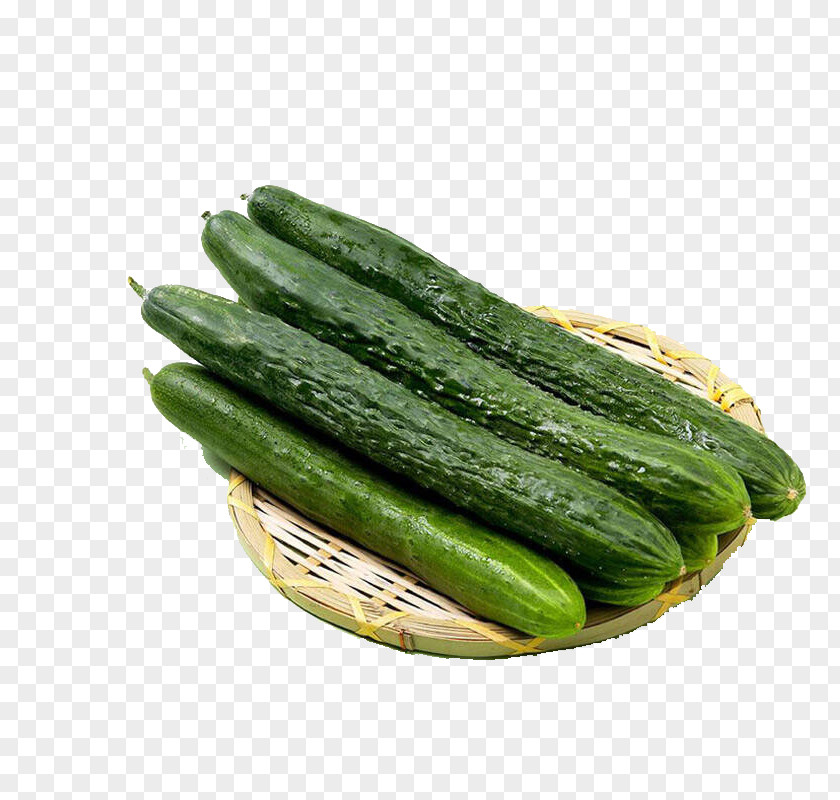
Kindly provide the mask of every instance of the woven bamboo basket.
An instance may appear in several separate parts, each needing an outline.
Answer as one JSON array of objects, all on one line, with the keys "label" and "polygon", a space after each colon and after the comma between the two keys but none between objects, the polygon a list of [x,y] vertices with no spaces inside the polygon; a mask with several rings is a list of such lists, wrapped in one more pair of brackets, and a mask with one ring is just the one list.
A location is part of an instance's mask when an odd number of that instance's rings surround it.
[{"label": "woven bamboo basket", "polygon": [[[235,471],[231,471],[227,500],[230,513],[243,548],[272,585],[294,603],[319,618],[368,639],[406,651],[465,658],[500,658],[577,647],[619,636],[660,618],[668,609],[693,597],[718,574],[727,558],[743,543],[754,521],[721,537],[717,559],[704,570],[683,576],[652,601],[633,608],[589,605],[586,626],[574,635],[560,639],[537,638],[480,618],[423,583],[419,578],[297,513]],[[751,397],[712,363],[673,340],[656,334],[646,327],[571,310],[562,311],[540,306],[526,309],[550,323],[558,325],[591,342],[607,347],[718,405],[722,411],[763,432],[760,414]]]}]

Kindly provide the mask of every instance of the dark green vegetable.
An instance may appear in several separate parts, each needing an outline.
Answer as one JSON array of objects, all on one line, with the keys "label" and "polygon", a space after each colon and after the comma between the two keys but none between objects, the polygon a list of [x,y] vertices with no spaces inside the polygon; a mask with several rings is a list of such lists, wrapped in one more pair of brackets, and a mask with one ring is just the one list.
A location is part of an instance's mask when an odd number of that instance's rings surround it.
[{"label": "dark green vegetable", "polygon": [[586,617],[582,595],[568,575],[551,560],[448,508],[412,493],[376,469],[363,464],[293,421],[272,412],[257,401],[239,393],[201,366],[172,363],[150,378],[152,400],[167,419],[244,474],[305,514],[415,572],[433,586],[477,613],[536,636],[563,637],[580,629]]},{"label": "dark green vegetable", "polygon": [[726,532],[742,526],[749,516],[749,497],[737,472],[714,458],[673,440],[619,425],[567,404],[478,355],[432,323],[417,316],[396,301],[358,283],[306,253],[270,235],[243,216],[227,210],[209,218],[201,239],[206,253],[250,309],[274,315],[340,349],[422,396],[526,449],[559,460],[639,501],[676,533],[686,538]]},{"label": "dark green vegetable", "polygon": [[142,310],[145,321],[215,373],[264,399],[358,452],[436,492],[488,522],[531,541],[596,579],[607,574],[610,581],[642,589],[678,576],[684,569],[679,547],[670,532],[646,510],[614,490],[548,459],[526,452],[424,400],[358,362],[350,356],[276,319],[192,288],[167,286],[154,289],[144,298]]},{"label": "dark green vegetable", "polygon": [[202,449],[202,454],[206,464],[216,473],[227,480],[229,478],[231,467],[230,463],[226,461],[218,454],[204,446]]},{"label": "dark green vegetable", "polygon": [[747,484],[754,516],[776,519],[793,512],[806,494],[802,473],[790,457],[768,438],[717,409],[713,405],[604,349],[540,320],[494,294],[391,232],[308,200],[284,189],[269,186],[257,189],[249,198],[248,215],[264,229],[399,302],[437,324],[484,356],[570,402],[621,424],[674,438],[711,453],[734,468]]},{"label": "dark green vegetable", "polygon": [[679,543],[686,569],[689,573],[703,569],[711,564],[717,555],[718,549],[718,536],[712,533],[708,533],[697,536],[686,536],[675,533],[675,537]]},{"label": "dark green vegetable", "polygon": [[657,586],[641,591],[632,587],[628,587],[603,581],[594,582],[582,577],[575,577],[576,583],[589,601],[620,606],[637,606],[652,600],[665,590],[666,583],[662,583]]}]

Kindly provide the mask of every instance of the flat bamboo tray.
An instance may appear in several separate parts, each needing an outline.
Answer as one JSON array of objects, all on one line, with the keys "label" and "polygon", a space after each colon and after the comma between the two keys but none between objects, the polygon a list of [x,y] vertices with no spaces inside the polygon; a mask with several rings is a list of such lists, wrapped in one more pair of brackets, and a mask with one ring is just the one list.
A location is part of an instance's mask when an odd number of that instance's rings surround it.
[{"label": "flat bamboo tray", "polygon": [[[719,553],[713,565],[674,581],[657,599],[633,608],[590,605],[585,627],[575,635],[560,639],[537,638],[480,618],[424,584],[419,578],[297,513],[235,471],[231,472],[227,501],[230,513],[244,550],[276,589],[301,608],[328,622],[379,643],[409,651],[464,658],[496,658],[578,647],[621,635],[658,619],[670,608],[695,596],[721,569],[727,558],[743,543],[754,521],[720,537]],[[646,327],[570,310],[565,312],[538,305],[527,310],[590,341],[609,348],[718,405],[722,411],[763,432],[760,413],[750,396],[706,359],[665,336],[658,336]]]}]

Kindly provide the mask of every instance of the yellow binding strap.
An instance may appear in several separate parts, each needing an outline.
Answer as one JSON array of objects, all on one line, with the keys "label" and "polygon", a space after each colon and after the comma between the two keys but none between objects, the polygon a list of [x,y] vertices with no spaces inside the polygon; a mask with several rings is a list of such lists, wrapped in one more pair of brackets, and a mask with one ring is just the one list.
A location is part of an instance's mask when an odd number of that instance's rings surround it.
[{"label": "yellow binding strap", "polygon": [[745,400],[752,400],[751,396],[738,384],[732,382],[718,388],[719,402],[723,410],[727,410],[739,402]]},{"label": "yellow binding strap", "polygon": [[667,590],[655,598],[662,604],[653,619],[655,620],[659,618],[672,607],[682,603],[691,598],[691,595],[683,595],[674,593]]},{"label": "yellow binding strap", "polygon": [[552,322],[570,331],[574,331],[574,326],[563,311],[543,305],[539,306],[533,306],[525,307],[525,310],[537,316],[546,321]]},{"label": "yellow binding strap", "polygon": [[607,333],[631,327],[639,327],[634,323],[615,321],[603,324],[592,329],[596,333]]},{"label": "yellow binding strap", "polygon": [[376,633],[380,628],[396,619],[407,616],[409,612],[394,610],[390,611],[370,621],[366,618],[359,599],[353,595],[347,594],[345,596],[349,602],[355,619],[358,624],[358,628],[354,631],[357,635],[381,641]]},{"label": "yellow binding strap", "polygon": [[549,321],[550,321],[560,326],[569,331],[573,331],[575,328],[564,312],[556,309],[549,308],[548,310],[550,314]]},{"label": "yellow binding strap", "polygon": [[457,623],[485,637],[498,644],[511,650],[513,654],[520,654],[537,653],[541,651],[537,648],[546,640],[542,637],[536,637],[524,643],[518,642],[505,635],[498,632],[479,622],[465,619],[458,618]]},{"label": "yellow binding strap", "polygon": [[716,380],[720,370],[718,366],[713,364],[710,368],[707,377],[707,387],[708,397],[715,402],[717,402],[719,398],[719,394],[716,387]]},{"label": "yellow binding strap", "polygon": [[665,351],[665,355],[674,360],[693,359],[705,359],[702,355],[693,351],[687,350],[673,350],[671,351]]},{"label": "yellow binding strap", "polygon": [[229,506],[232,506],[253,516],[255,519],[259,520],[259,516],[254,507],[245,503],[236,497],[228,496],[227,502]]},{"label": "yellow binding strap", "polygon": [[668,364],[660,348],[658,339],[655,333],[648,327],[642,328],[648,346],[652,352],[656,360],[661,363]]},{"label": "yellow binding strap", "polygon": [[246,476],[237,473],[236,476],[230,479],[228,490],[228,496],[243,483],[247,480]]},{"label": "yellow binding strap", "polygon": [[274,558],[276,546],[274,538],[266,531],[262,555],[263,561],[266,567],[273,573]]}]

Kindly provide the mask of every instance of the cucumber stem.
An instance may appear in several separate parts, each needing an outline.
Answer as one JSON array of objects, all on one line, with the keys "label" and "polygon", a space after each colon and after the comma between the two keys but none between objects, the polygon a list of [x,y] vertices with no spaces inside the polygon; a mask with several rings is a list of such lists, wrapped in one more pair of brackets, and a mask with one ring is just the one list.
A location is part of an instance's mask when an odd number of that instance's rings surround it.
[{"label": "cucumber stem", "polygon": [[241,200],[248,200],[250,196],[250,194],[243,194],[239,196]]},{"label": "cucumber stem", "polygon": [[144,367],[142,373],[147,382],[151,385],[154,375],[149,369]]},{"label": "cucumber stem", "polygon": [[201,216],[202,219],[207,220],[212,216],[212,214],[209,210],[204,212]]},{"label": "cucumber stem", "polygon": [[141,298],[145,298],[147,293],[144,287],[138,283],[131,277],[129,275],[128,281],[129,285]]}]

